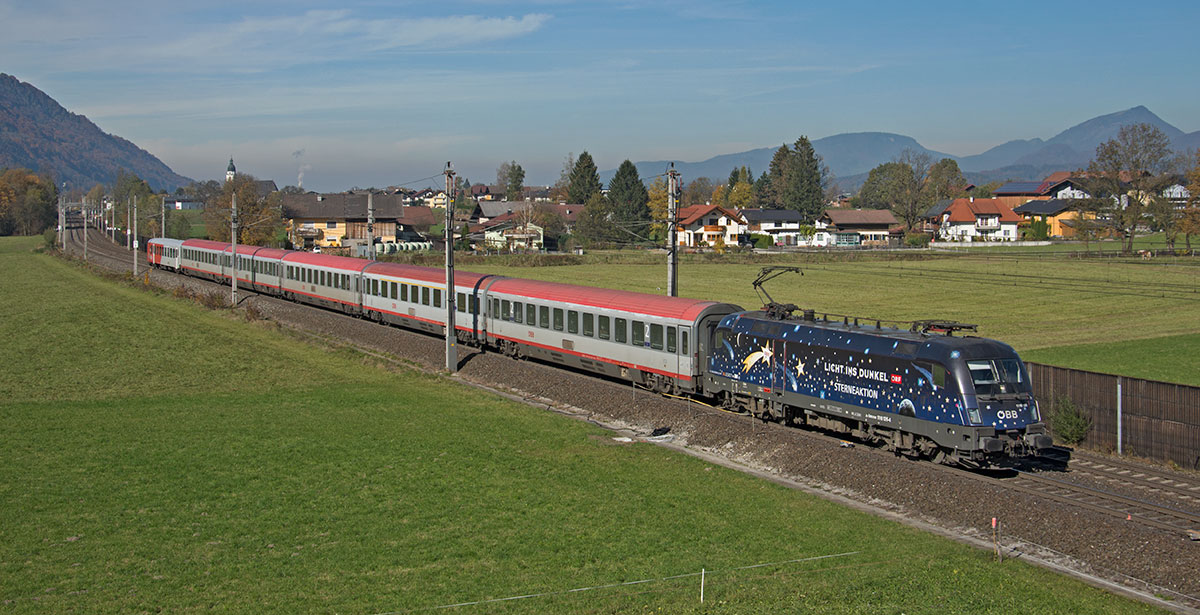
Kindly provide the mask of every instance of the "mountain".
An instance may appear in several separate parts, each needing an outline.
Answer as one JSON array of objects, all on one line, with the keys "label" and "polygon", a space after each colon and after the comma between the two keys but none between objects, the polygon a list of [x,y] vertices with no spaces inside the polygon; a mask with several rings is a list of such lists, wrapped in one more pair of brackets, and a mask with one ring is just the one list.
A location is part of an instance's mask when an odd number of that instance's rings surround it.
[{"label": "mountain", "polygon": [[105,133],[84,116],[69,112],[42,91],[7,74],[0,73],[0,168],[21,167],[52,175],[59,185],[65,183],[69,189],[89,190],[95,184],[113,184],[119,168],[134,173],[154,189],[172,191],[193,181],[174,172],[156,157],[127,140]]},{"label": "mountain", "polygon": [[[812,141],[814,149],[837,176],[857,174],[864,174],[882,162],[888,161],[898,156],[906,149],[927,152],[935,161],[952,155],[927,149],[910,137],[898,134],[878,132],[844,133]],[[746,165],[757,176],[769,170],[770,162],[779,146],[754,149],[740,153],[720,155],[700,162],[675,162],[675,168],[686,178],[709,177],[717,181],[726,180],[733,169]],[[647,178],[663,173],[671,161],[645,161],[635,163],[640,177]],[[615,169],[600,172],[601,182],[607,184],[615,173]]]},{"label": "mountain", "polygon": [[[968,180],[976,184],[1008,180],[1039,180],[1053,172],[1087,167],[1099,144],[1115,137],[1123,125],[1146,123],[1156,126],[1168,136],[1175,151],[1184,152],[1200,149],[1200,132],[1186,133],[1164,121],[1143,105],[1126,110],[1093,118],[1064,130],[1048,140],[1038,138],[1008,141],[979,154],[962,157],[927,149],[910,136],[882,132],[844,133],[815,140],[812,145],[836,177],[842,190],[855,191],[860,187],[872,168],[895,159],[905,148],[926,153],[935,161],[945,158],[956,159]],[[707,177],[723,182],[734,168],[746,165],[758,176],[767,171],[777,146],[721,155],[699,162],[676,162],[675,166],[687,181],[698,177]],[[646,178],[661,174],[667,167],[668,161],[635,162],[641,177]],[[607,182],[615,171],[601,172],[602,181]]]}]

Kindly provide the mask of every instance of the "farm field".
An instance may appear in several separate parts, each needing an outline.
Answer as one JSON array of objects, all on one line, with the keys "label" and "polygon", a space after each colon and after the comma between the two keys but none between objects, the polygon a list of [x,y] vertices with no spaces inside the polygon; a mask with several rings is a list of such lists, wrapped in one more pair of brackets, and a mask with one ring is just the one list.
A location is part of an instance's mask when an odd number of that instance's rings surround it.
[{"label": "farm field", "polygon": [[[1152,609],[1012,559],[999,565],[986,553],[652,445],[618,445],[599,428],[416,372],[389,371],[354,353],[315,349],[262,323],[248,323],[185,302],[103,279],[59,260],[28,252],[39,240],[0,239],[0,329],[12,343],[0,347],[0,419],[6,427],[0,454],[0,599],[6,613],[231,612],[389,612],[711,571],[701,607],[696,576],[467,607],[454,612],[597,613],[940,612],[946,611],[1071,613],[1156,612]],[[806,560],[734,572],[741,565]]]},{"label": "farm field", "polygon": [[[882,255],[866,255],[852,260],[805,262],[802,254],[772,263],[798,265],[804,275],[786,274],[767,283],[766,289],[776,301],[830,313],[896,320],[945,319],[978,324],[980,335],[1006,341],[1022,353],[1090,344],[1107,344],[1117,351],[1130,343],[1147,348],[1138,361],[1122,360],[1120,354],[1094,356],[1087,352],[1032,353],[1029,357],[1054,357],[1057,365],[1200,385],[1200,370],[1170,353],[1155,353],[1156,340],[1200,334],[1200,263],[1188,265],[1123,261],[1026,258],[1013,255],[971,255],[897,259]],[[463,264],[464,270],[574,283],[583,280],[592,285],[662,294],[666,276],[665,257],[657,264],[593,264],[541,267],[490,266],[478,263]],[[750,285],[764,264],[726,264],[691,262],[680,264],[680,295],[726,301],[752,309],[762,305]]]}]

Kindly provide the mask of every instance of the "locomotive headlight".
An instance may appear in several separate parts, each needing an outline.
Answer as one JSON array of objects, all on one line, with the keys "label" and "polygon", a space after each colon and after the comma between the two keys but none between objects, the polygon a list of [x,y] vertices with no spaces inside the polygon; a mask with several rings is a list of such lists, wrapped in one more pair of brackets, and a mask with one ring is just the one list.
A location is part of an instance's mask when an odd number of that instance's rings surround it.
[{"label": "locomotive headlight", "polygon": [[973,424],[978,424],[982,423],[981,416],[980,412],[978,408],[972,408],[968,410],[968,415],[969,421]]}]

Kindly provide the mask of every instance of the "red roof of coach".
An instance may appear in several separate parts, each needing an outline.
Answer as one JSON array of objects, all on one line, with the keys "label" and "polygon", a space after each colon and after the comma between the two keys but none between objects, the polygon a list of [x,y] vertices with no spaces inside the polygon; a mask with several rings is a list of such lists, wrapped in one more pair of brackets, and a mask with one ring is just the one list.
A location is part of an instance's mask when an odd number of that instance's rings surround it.
[{"label": "red roof of coach", "polygon": [[490,286],[489,292],[512,294],[531,298],[626,311],[639,314],[693,321],[704,309],[719,303],[711,301],[653,295],[628,291],[585,287],[568,284],[511,278],[498,281]]},{"label": "red roof of coach", "polygon": [[[396,263],[382,262],[377,262],[365,272],[376,275],[400,277],[435,283],[445,283],[445,269]],[[472,286],[487,275],[460,270],[455,271],[455,286]]]},{"label": "red roof of coach", "polygon": [[358,272],[362,271],[371,261],[361,259],[324,254],[299,251],[288,252],[282,259],[283,262],[304,264]]}]

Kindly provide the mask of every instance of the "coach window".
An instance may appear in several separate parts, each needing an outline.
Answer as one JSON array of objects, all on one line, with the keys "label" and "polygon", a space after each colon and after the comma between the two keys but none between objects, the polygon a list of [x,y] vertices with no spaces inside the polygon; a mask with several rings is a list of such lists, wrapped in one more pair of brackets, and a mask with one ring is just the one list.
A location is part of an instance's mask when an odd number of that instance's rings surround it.
[{"label": "coach window", "polygon": [[533,327],[536,323],[536,306],[533,304],[526,304],[526,316],[525,323]]},{"label": "coach window", "polygon": [[623,344],[627,343],[627,320],[622,318],[615,318],[614,326],[615,330],[613,340],[618,343]]},{"label": "coach window", "polygon": [[661,350],[664,348],[663,341],[664,340],[663,333],[663,325],[657,324],[650,324],[650,344],[652,349]]},{"label": "coach window", "polygon": [[433,307],[442,307],[442,290],[434,288],[433,291]]},{"label": "coach window", "polygon": [[688,344],[688,329],[680,329],[680,354],[685,355],[689,355]]},{"label": "coach window", "polygon": [[492,305],[490,312],[490,316],[494,318],[498,318],[501,314],[500,305],[500,300],[497,298],[493,298],[491,303]]},{"label": "coach window", "polygon": [[643,346],[645,343],[645,323],[638,321],[632,321],[632,328],[631,343],[636,346]]},{"label": "coach window", "polygon": [[513,322],[518,323],[522,323],[523,317],[523,302],[513,302]]},{"label": "coach window", "polygon": [[421,303],[426,306],[430,305],[430,287],[421,287],[421,297],[422,295]]},{"label": "coach window", "polygon": [[398,289],[399,284],[395,282],[390,282],[390,291],[391,299],[396,300],[399,298]]},{"label": "coach window", "polygon": [[538,306],[539,318],[539,326],[546,329],[550,328],[550,309],[546,306]]},{"label": "coach window", "polygon": [[456,308],[458,312],[463,313],[467,312],[467,306],[466,297],[464,293],[460,292],[456,295],[457,299],[457,303]]},{"label": "coach window", "polygon": [[666,350],[671,353],[675,353],[677,348],[677,327],[669,326],[666,331]]},{"label": "coach window", "polygon": [[571,334],[578,334],[578,320],[579,312],[570,309],[567,314],[567,332]]},{"label": "coach window", "polygon": [[606,340],[610,339],[610,317],[608,316],[602,315],[598,317],[598,338],[602,340]]},{"label": "coach window", "polygon": [[511,320],[511,302],[508,300],[503,300],[501,303],[501,318],[504,320]]},{"label": "coach window", "polygon": [[554,308],[553,313],[553,326],[554,330],[559,331],[563,331],[563,316],[564,310],[560,308]]},{"label": "coach window", "polygon": [[590,313],[583,313],[583,335],[589,337],[593,337],[594,327],[594,315]]},{"label": "coach window", "polygon": [[403,283],[399,284],[400,290],[400,300],[406,302],[408,301],[408,285]]},{"label": "coach window", "polygon": [[379,296],[379,280],[375,279],[372,279],[372,287],[371,294],[375,296]]}]

